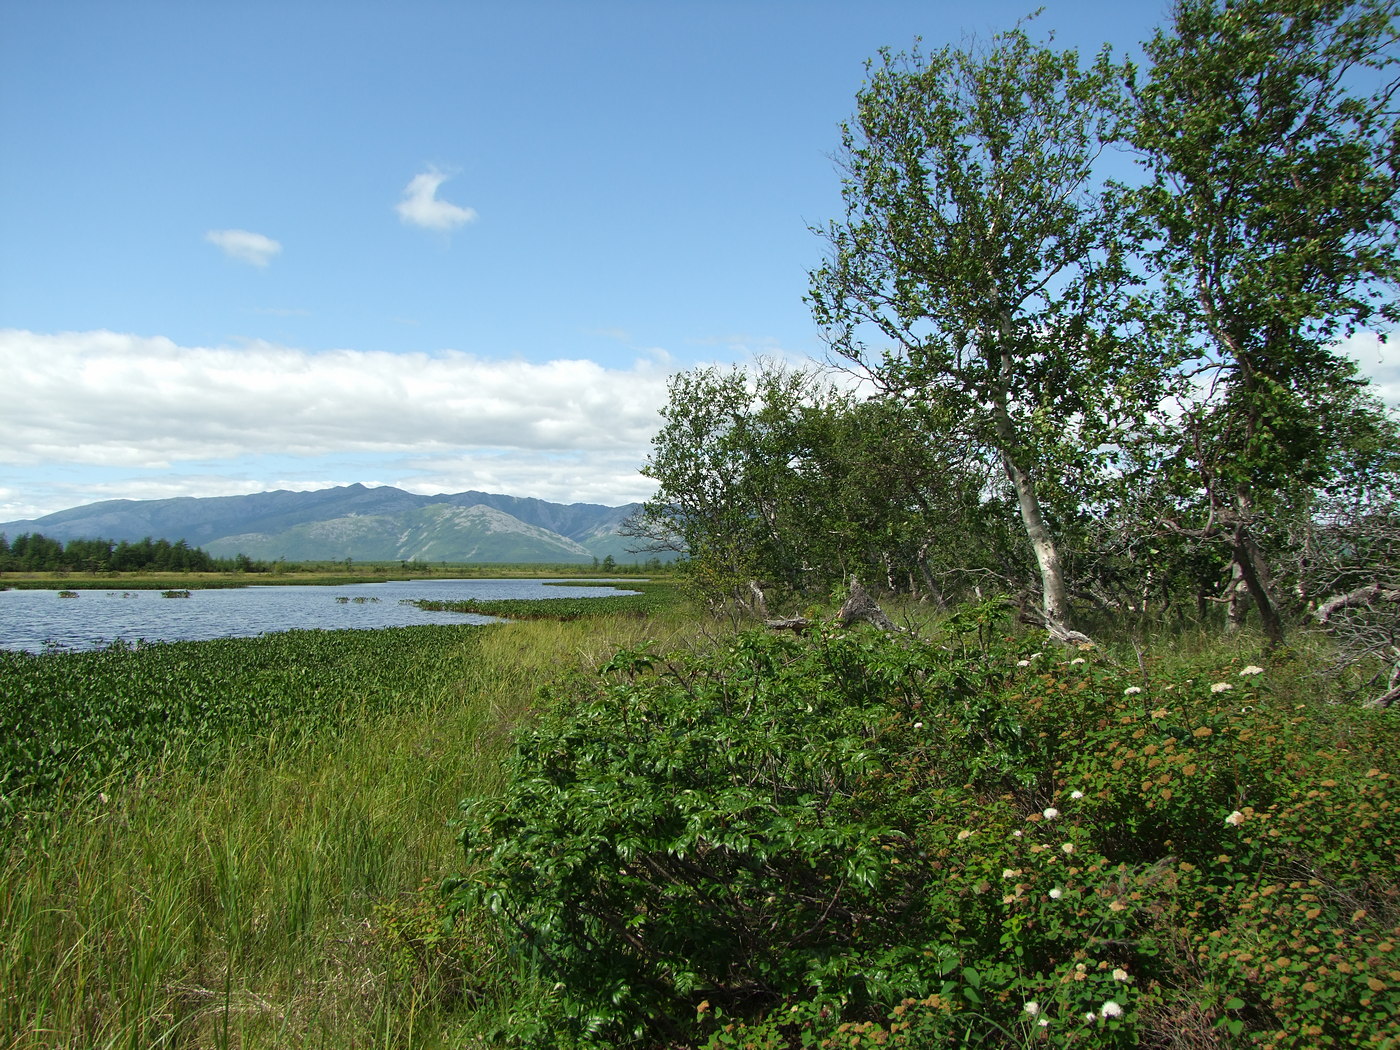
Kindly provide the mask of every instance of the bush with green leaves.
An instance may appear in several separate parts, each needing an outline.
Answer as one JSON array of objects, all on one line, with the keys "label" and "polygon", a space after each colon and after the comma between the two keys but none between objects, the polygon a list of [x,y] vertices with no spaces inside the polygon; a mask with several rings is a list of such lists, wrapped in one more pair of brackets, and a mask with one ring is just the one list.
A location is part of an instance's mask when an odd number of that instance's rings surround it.
[{"label": "bush with green leaves", "polygon": [[509,1034],[526,1045],[622,1047],[1087,1046],[1395,1046],[1388,1020],[1400,1012],[1400,814],[1396,807],[1396,714],[1295,700],[1254,667],[1127,671],[1097,650],[1031,652],[1025,641],[993,635],[987,609],[952,620],[954,633],[930,640],[829,627],[802,639],[754,632],[707,656],[668,660],[640,651],[619,653],[596,682],[562,687],[541,719],[521,737],[506,793],[465,803],[462,837],[470,869],[452,887],[458,922],[492,913],[514,931],[554,993],[517,1018]]}]

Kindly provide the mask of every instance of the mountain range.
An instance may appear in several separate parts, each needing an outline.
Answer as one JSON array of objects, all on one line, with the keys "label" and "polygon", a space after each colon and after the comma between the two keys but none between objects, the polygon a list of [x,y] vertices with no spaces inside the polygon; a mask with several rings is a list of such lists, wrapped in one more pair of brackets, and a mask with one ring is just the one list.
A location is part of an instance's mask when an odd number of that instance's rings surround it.
[{"label": "mountain range", "polygon": [[25,533],[38,533],[55,540],[90,539],[138,541],[146,537],[185,542],[219,558],[245,554],[254,560],[323,561],[406,561],[524,563],[585,563],[611,556],[620,564],[646,560],[653,555],[629,552],[630,541],[616,532],[621,523],[638,505],[559,504],[536,499],[469,491],[455,494],[419,495],[388,486],[353,485],[303,492],[281,490],[237,496],[102,501],[32,519],[0,523],[0,532],[12,538]]}]

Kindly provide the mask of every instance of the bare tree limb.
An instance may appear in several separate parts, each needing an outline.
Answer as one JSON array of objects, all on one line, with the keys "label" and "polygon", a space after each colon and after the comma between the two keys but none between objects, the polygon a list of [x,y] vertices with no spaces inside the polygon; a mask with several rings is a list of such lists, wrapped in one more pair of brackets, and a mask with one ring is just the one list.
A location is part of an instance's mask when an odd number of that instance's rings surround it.
[{"label": "bare tree limb", "polygon": [[1335,596],[1320,604],[1314,612],[1314,617],[1322,624],[1327,624],[1331,616],[1340,610],[1364,606],[1370,609],[1376,601],[1396,603],[1400,601],[1400,588],[1386,588],[1378,581],[1341,595]]}]

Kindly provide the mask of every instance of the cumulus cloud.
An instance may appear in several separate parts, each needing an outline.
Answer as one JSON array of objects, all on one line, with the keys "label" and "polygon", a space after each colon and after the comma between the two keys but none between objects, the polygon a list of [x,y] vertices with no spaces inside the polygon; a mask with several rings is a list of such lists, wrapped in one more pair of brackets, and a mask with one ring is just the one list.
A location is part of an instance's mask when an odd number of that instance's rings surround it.
[{"label": "cumulus cloud", "polygon": [[279,242],[261,234],[239,229],[209,230],[204,239],[218,247],[229,257],[259,267],[266,267],[271,259],[283,250]]},{"label": "cumulus cloud", "polygon": [[90,463],[162,466],[179,460],[274,452],[308,455],[349,451],[390,451],[428,455],[451,449],[502,448],[557,453],[627,449],[644,455],[666,397],[665,374],[642,361],[627,371],[608,369],[592,361],[563,359],[537,364],[516,360],[491,360],[453,351],[430,355],[350,350],[311,352],[261,342],[241,347],[185,347],[168,340],[101,331],[49,334],[0,330],[0,364],[12,378],[11,407],[0,419],[0,461],[31,462],[51,457]]},{"label": "cumulus cloud", "polygon": [[449,177],[433,167],[425,172],[417,175],[408,183],[401,200],[394,209],[404,223],[434,230],[449,231],[476,219],[476,212],[471,208],[459,206],[437,198],[438,187]]},{"label": "cumulus cloud", "polygon": [[263,342],[232,346],[188,346],[166,339],[105,331],[43,333],[0,328],[0,368],[11,380],[6,412],[0,413],[0,521],[30,518],[103,499],[225,495],[280,489],[304,490],[352,483],[387,484],[425,495],[476,490],[552,500],[618,505],[647,499],[656,488],[641,472],[667,398],[667,379],[677,366],[663,350],[644,354],[623,368],[570,357],[544,362],[489,358],[453,351],[400,354],[349,349],[310,351]]},{"label": "cumulus cloud", "polygon": [[471,490],[538,498],[561,503],[589,503],[613,506],[645,500],[655,492],[655,483],[637,473],[643,459],[630,450],[574,452],[566,455],[538,456],[518,450],[501,450],[467,456],[415,460],[395,465],[375,476],[386,479],[385,483],[420,494],[450,493]]},{"label": "cumulus cloud", "polygon": [[1358,363],[1361,373],[1371,380],[1371,391],[1391,408],[1400,408],[1400,336],[1383,342],[1377,333],[1370,332],[1359,332],[1342,341],[1340,349]]}]

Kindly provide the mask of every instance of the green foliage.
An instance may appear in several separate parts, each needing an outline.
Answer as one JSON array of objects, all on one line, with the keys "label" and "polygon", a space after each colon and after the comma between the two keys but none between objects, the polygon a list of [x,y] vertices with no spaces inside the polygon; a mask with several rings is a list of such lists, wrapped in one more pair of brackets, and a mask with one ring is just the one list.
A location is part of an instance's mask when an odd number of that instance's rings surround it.
[{"label": "green foliage", "polygon": [[183,539],[172,543],[165,539],[154,540],[149,536],[138,542],[125,541],[72,539],[66,543],[35,533],[23,533],[10,542],[0,532],[0,572],[62,571],[67,572],[173,571],[182,572],[212,572],[216,571],[267,572],[271,566],[264,562],[254,562],[241,554],[234,558],[214,558],[199,548],[189,546]]},{"label": "green foliage", "polygon": [[101,651],[32,653],[0,650],[0,818],[8,823],[16,811],[44,805],[60,787],[80,792],[108,777],[129,775],[162,762],[206,769],[247,744],[291,746],[337,732],[350,716],[389,711],[417,699],[425,688],[436,685],[453,646],[465,642],[472,629],[448,626],[414,626],[373,631],[292,631],[259,637],[193,642],[127,645],[119,643]]},{"label": "green foliage", "polygon": [[[928,409],[942,424],[919,433],[937,448],[963,448],[1004,470],[1006,487],[983,484],[981,518],[1026,530],[1021,544],[993,543],[998,560],[963,566],[1030,595],[1035,557],[1045,618],[1067,624],[1071,589],[1116,609],[1193,601],[1202,617],[1209,599],[1228,597],[1232,624],[1242,623],[1246,593],[1275,644],[1284,638],[1287,592],[1316,594],[1302,572],[1321,498],[1381,487],[1397,446],[1395,425],[1336,342],[1360,329],[1380,330],[1400,319],[1393,294],[1400,266],[1396,200],[1400,162],[1393,101],[1399,36],[1390,0],[1183,0],[1144,48],[1150,63],[1141,73],[1102,52],[1090,63],[1014,28],[979,46],[878,54],[842,134],[844,217],[825,229],[830,259],[811,275],[811,304],[836,350],[866,371],[885,394]],[[1133,147],[1146,182],[1132,188],[1099,181],[1098,158],[1111,141]],[[941,537],[961,506],[936,490],[933,505],[903,523]],[[896,529],[879,534],[887,558],[908,557]],[[846,529],[847,503],[829,500],[833,534]],[[914,561],[931,571],[927,537]]]},{"label": "green foliage", "polygon": [[620,615],[645,618],[660,610],[674,606],[680,599],[677,587],[670,583],[637,582],[626,584],[625,589],[642,592],[630,595],[604,595],[594,598],[564,598],[443,601],[437,600],[413,600],[412,604],[427,611],[447,611],[499,617],[509,620],[550,620],[564,622],[581,619]]},{"label": "green foliage", "polygon": [[1196,386],[1164,464],[1149,469],[1174,481],[1156,513],[1226,548],[1275,642],[1282,639],[1268,565],[1295,552],[1299,544],[1283,542],[1287,518],[1301,507],[1307,515],[1318,488],[1362,484],[1375,464],[1375,435],[1394,454],[1394,426],[1336,342],[1360,328],[1381,328],[1398,320],[1393,288],[1400,269],[1397,217],[1397,139],[1393,101],[1397,35],[1394,3],[1380,0],[1183,0],[1145,48],[1152,64],[1136,88],[1128,134],[1151,181],[1132,196],[1153,236],[1150,255],[1164,286],[1157,316],[1190,347]]},{"label": "green foliage", "polygon": [[708,600],[732,600],[747,593],[748,581],[761,577],[788,585],[799,582],[807,536],[791,511],[804,501],[794,463],[809,454],[811,443],[805,427],[806,416],[843,400],[806,372],[764,366],[752,377],[742,370],[701,369],[672,376],[659,430],[643,473],[658,482],[658,492],[624,528],[647,549],[677,551],[688,555],[687,577],[697,593]]},{"label": "green foliage", "polygon": [[996,632],[996,609],[987,607],[932,641],[826,629],[804,640],[749,633],[707,659],[665,659],[641,649],[618,655],[596,682],[558,690],[550,711],[521,738],[505,795],[468,800],[461,833],[469,870],[452,888],[459,922],[473,923],[489,911],[517,936],[554,994],[517,1015],[508,1033],[530,1045],[768,1047],[1002,1045],[1109,1046],[1166,1043],[1183,1031],[1262,1046],[1386,1046],[1385,1023],[1400,1007],[1400,806],[1395,714],[1297,701],[1287,667],[1117,665],[1097,650],[1039,653]]},{"label": "green foliage", "polygon": [[750,581],[758,581],[776,604],[789,596],[818,593],[852,573],[894,588],[942,596],[958,588],[959,579],[996,563],[1004,548],[1004,531],[997,527],[1000,505],[990,512],[981,497],[987,486],[988,463],[943,441],[947,420],[931,406],[882,398],[860,400],[825,384],[815,375],[764,365],[752,377],[741,370],[697,370],[675,376],[646,472],[658,482],[658,492],[628,524],[632,535],[653,546],[686,551],[685,578],[693,592],[710,605],[747,605],[753,600]]},{"label": "green foliage", "polygon": [[447,905],[436,879],[428,878],[414,891],[375,904],[372,923],[390,986],[418,1010],[429,1004],[440,1009],[451,1009],[465,1000],[479,999],[487,988],[502,981],[511,970],[499,937],[481,927],[455,926],[446,913]]},{"label": "green foliage", "polygon": [[1123,111],[1122,74],[1106,51],[1084,65],[1076,52],[1033,42],[1019,25],[980,48],[945,47],[930,54],[881,52],[857,98],[857,111],[843,135],[845,218],[826,229],[831,259],[811,276],[812,311],[838,351],[868,371],[891,394],[936,406],[944,422],[936,441],[974,447],[1002,468],[1015,500],[1000,505],[1007,516],[1018,515],[1039,571],[1045,616],[1066,625],[1071,614],[1059,547],[1065,524],[1054,519],[1074,510],[1116,471],[1109,468],[1123,442],[1158,408],[1167,390],[1171,357],[1142,333],[1142,277],[1131,264],[1133,220],[1120,194],[1095,183],[1094,163]]}]

